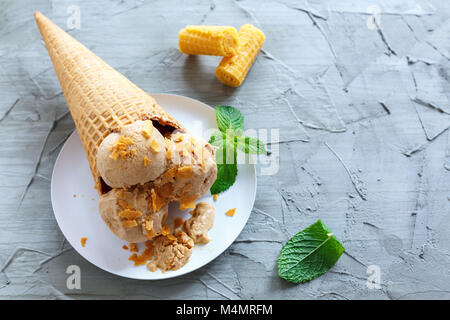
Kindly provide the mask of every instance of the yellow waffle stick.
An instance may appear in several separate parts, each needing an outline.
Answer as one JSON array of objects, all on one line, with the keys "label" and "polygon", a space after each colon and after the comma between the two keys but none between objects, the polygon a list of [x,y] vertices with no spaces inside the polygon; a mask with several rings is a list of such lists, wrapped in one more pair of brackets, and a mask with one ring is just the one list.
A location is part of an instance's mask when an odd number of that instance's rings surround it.
[{"label": "yellow waffle stick", "polygon": [[185,54],[196,55],[230,56],[235,54],[238,47],[238,34],[235,28],[227,26],[187,26],[178,33],[179,41],[179,50]]},{"label": "yellow waffle stick", "polygon": [[244,80],[263,44],[265,40],[265,36],[262,31],[250,24],[247,24],[242,26],[238,33],[239,41],[239,46],[236,54],[228,57],[224,57],[216,69],[216,77],[224,84],[234,87],[240,86]]}]

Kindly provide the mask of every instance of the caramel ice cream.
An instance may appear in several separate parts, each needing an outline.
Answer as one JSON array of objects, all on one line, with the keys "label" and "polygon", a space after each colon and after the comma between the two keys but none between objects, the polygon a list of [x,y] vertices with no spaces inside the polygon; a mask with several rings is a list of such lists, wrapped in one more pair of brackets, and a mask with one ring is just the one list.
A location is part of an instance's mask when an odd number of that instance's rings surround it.
[{"label": "caramel ice cream", "polygon": [[103,220],[114,234],[118,237],[126,241],[135,243],[145,241],[161,234],[166,219],[168,214],[168,204],[166,203],[156,210],[153,210],[151,195],[146,188],[139,186],[129,190],[119,189],[113,189],[107,193],[100,196],[99,203],[99,211]]},{"label": "caramel ice cream", "polygon": [[160,236],[152,241],[153,255],[153,260],[147,264],[147,268],[151,271],[155,271],[159,268],[164,272],[168,270],[177,270],[186,264],[190,257],[194,246],[194,242],[187,234],[182,231],[177,231],[174,235],[164,236]]},{"label": "caramel ice cream", "polygon": [[201,202],[196,205],[195,209],[191,213],[193,216],[184,222],[184,228],[190,238],[192,238],[195,244],[204,244],[209,243],[210,239],[208,235],[208,231],[213,227],[215,215],[215,210],[213,206],[207,202]]},{"label": "caramel ice cream", "polygon": [[166,167],[165,148],[164,138],[159,131],[155,128],[150,120],[144,121],[139,120],[129,125],[123,127],[119,133],[112,132],[101,142],[97,155],[97,166],[101,176],[106,184],[112,188],[122,188],[140,184],[144,184],[155,179],[163,173]]},{"label": "caramel ice cream", "polygon": [[[180,209],[195,208],[195,201],[207,192],[216,179],[217,173],[217,167],[214,158],[214,150],[205,140],[187,133],[179,132],[172,133],[163,138],[157,129],[153,127],[151,121],[136,121],[135,123],[123,127],[120,133],[112,133],[105,138],[99,149],[97,165],[104,181],[114,189],[100,196],[99,209],[101,217],[115,235],[126,241],[133,242],[141,242],[161,234],[161,230],[167,216],[168,204],[173,201],[180,201]],[[192,225],[193,235],[196,228],[203,224],[195,221]],[[206,239],[197,234],[200,243],[205,243]],[[205,219],[202,212],[199,219]]]},{"label": "caramel ice cream", "polygon": [[[213,225],[215,212],[213,207],[204,201],[195,206],[196,200],[206,193],[214,182],[217,175],[217,168],[214,158],[214,150],[205,140],[188,133],[178,131],[167,133],[165,137],[153,126],[151,121],[138,121],[121,128],[120,132],[110,133],[101,143],[97,157],[97,165],[103,181],[113,189],[100,196],[99,209],[101,217],[115,235],[126,241],[135,243],[152,239],[152,250],[153,260],[148,263],[148,269],[154,271],[159,268],[163,271],[180,269],[189,259],[195,243],[203,244],[209,242],[208,231]],[[168,214],[168,204],[173,201],[180,201],[180,210],[193,209],[193,216],[185,222],[184,226],[187,233],[180,231],[170,234],[170,229],[164,225]],[[145,263],[145,259],[136,264],[138,265]]]},{"label": "caramel ice cream", "polygon": [[216,179],[217,175],[217,167],[214,158],[214,151],[210,144],[203,139],[188,133],[176,132],[169,136],[165,141],[166,149],[167,169],[154,183],[156,189],[160,192],[168,194],[169,201],[180,201],[180,209],[184,210],[195,207],[195,201],[200,197],[207,192]]}]

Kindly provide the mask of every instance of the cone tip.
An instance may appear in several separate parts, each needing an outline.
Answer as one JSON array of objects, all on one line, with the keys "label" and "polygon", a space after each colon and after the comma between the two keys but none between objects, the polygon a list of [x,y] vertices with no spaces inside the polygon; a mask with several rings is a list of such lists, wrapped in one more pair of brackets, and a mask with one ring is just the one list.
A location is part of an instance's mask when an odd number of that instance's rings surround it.
[{"label": "cone tip", "polygon": [[39,28],[40,29],[41,29],[41,25],[43,22],[43,20],[45,17],[41,12],[37,11],[35,12],[34,13],[34,17],[37,24]]}]

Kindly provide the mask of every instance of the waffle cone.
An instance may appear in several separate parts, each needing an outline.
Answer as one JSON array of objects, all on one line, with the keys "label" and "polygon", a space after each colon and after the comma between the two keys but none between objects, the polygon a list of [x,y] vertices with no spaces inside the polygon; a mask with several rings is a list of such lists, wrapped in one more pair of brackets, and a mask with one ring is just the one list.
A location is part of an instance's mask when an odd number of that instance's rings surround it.
[{"label": "waffle cone", "polygon": [[160,131],[179,129],[184,130],[181,125],[161,108],[151,96],[139,88],[72,37],[39,12],[35,12],[35,18],[44,41],[81,140],[87,156],[96,187],[100,193],[105,191],[96,163],[98,149],[102,141],[110,132],[119,130],[122,126],[130,124],[137,120],[151,120]]}]

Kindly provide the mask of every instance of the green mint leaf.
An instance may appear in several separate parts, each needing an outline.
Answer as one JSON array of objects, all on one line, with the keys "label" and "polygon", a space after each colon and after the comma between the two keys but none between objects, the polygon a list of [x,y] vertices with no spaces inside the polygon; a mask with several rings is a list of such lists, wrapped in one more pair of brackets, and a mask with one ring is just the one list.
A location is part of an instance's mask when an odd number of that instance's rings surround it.
[{"label": "green mint leaf", "polygon": [[225,143],[223,147],[216,150],[215,155],[217,166],[217,176],[216,180],[212,186],[210,190],[212,194],[218,194],[227,190],[233,185],[236,179],[238,171],[237,164],[237,151],[233,144]]},{"label": "green mint leaf", "polygon": [[259,139],[252,137],[237,137],[237,148],[243,152],[244,152],[248,154],[267,154],[267,152],[264,145]]},{"label": "green mint leaf", "polygon": [[226,139],[226,134],[218,130],[216,130],[211,136],[209,140],[209,142],[210,144],[219,148],[222,148]]},{"label": "green mint leaf", "polygon": [[219,130],[213,133],[209,140],[209,143],[217,148],[215,155],[218,171],[216,180],[210,190],[212,194],[217,194],[228,190],[234,183],[236,179],[238,171],[236,157],[237,159],[237,144],[235,144],[235,139],[241,135],[244,129],[244,120],[240,111],[230,106],[216,106],[216,119]]},{"label": "green mint leaf", "polygon": [[238,170],[237,167],[237,163],[233,164],[218,164],[217,166],[218,170],[217,174],[217,178],[213,185],[212,185],[210,190],[211,194],[218,194],[227,190],[233,185],[236,179]]},{"label": "green mint leaf", "polygon": [[229,106],[216,106],[216,119],[219,130],[225,133],[229,130],[235,131],[236,135],[241,135],[244,130],[244,120],[243,116],[240,111],[233,107]]},{"label": "green mint leaf", "polygon": [[294,283],[301,283],[309,281],[327,272],[339,259],[345,249],[328,228],[321,220],[319,220],[294,236],[284,245],[278,259],[278,273],[281,278]]},{"label": "green mint leaf", "polygon": [[[233,154],[236,152],[232,149],[236,149],[234,141],[235,137],[222,132],[217,130],[210,136],[209,143],[214,146],[217,147],[217,151],[215,152],[216,158],[216,163],[235,163],[234,159],[237,157]],[[228,156],[229,160],[227,161],[220,158],[222,154]]]}]

